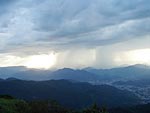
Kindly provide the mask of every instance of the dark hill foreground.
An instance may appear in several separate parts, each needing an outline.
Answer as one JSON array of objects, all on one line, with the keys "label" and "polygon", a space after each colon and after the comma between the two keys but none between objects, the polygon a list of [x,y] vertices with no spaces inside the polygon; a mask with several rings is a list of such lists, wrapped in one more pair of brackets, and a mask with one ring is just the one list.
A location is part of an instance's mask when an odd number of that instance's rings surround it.
[{"label": "dark hill foreground", "polygon": [[13,80],[2,80],[4,81],[0,81],[0,94],[8,94],[20,99],[31,100],[55,100],[67,107],[74,108],[83,108],[88,106],[94,103],[96,103],[99,105],[103,105],[107,107],[111,107],[126,106],[134,105],[140,103],[140,101],[138,97],[137,97],[132,93],[128,91],[120,90],[114,87],[106,85],[92,85],[88,83],[83,83],[77,82],[79,83],[73,83],[66,80],[56,80],[42,81],[36,82],[38,81],[33,81]]},{"label": "dark hill foreground", "polygon": [[150,104],[143,104],[145,105],[140,105],[129,107],[123,107],[121,108],[122,107],[110,109],[109,112],[110,113],[150,113]]}]

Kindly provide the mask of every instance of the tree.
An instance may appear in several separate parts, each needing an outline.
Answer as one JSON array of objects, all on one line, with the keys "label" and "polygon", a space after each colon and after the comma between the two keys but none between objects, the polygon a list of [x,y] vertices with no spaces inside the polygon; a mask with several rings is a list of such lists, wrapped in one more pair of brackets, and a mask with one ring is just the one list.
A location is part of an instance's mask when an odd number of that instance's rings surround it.
[{"label": "tree", "polygon": [[83,109],[83,113],[108,113],[106,109],[104,107],[100,109],[97,105],[96,103],[94,104],[90,107],[84,110]]}]

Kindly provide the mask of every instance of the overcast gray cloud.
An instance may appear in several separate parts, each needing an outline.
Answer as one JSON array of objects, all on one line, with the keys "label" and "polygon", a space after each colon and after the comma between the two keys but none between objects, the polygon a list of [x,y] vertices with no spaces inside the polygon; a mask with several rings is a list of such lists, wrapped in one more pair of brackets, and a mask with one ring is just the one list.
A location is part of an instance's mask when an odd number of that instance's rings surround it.
[{"label": "overcast gray cloud", "polygon": [[[5,54],[18,55],[19,57],[37,54],[53,51],[57,53],[65,56],[63,60],[68,59],[68,58],[72,51],[76,51],[74,55],[80,57],[83,53],[87,55],[89,50],[89,55],[93,59],[93,54],[97,55],[97,59],[95,62],[100,61],[98,65],[108,64],[115,60],[113,55],[119,52],[118,50],[106,49],[109,45],[111,49],[117,43],[119,48],[130,48],[130,44],[135,40],[136,44],[132,49],[145,49],[144,43],[150,41],[150,0],[85,0],[34,0],[0,0],[0,53]],[[86,66],[90,65],[95,66],[98,64],[92,61],[93,63],[92,65],[91,60]],[[106,58],[107,53],[106,50],[112,55],[112,57]],[[68,61],[68,66],[75,65],[72,61]],[[136,46],[142,42],[143,44],[138,47]],[[103,63],[101,60],[102,56],[104,56]],[[97,51],[91,53],[91,49]],[[80,62],[82,66],[85,62]],[[75,67],[79,66],[79,62]],[[120,47],[125,44],[125,47]],[[84,50],[80,51],[81,47]],[[88,58],[89,62],[90,57]],[[146,47],[149,48],[149,46]]]}]

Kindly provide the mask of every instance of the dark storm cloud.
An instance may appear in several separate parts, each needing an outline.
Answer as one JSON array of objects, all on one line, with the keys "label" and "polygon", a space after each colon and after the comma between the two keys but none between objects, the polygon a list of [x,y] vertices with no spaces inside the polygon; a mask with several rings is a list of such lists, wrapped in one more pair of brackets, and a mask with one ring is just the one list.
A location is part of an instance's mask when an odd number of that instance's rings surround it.
[{"label": "dark storm cloud", "polygon": [[[57,38],[67,37],[68,38],[78,38],[78,34],[79,35],[86,33],[89,33],[95,31],[99,29],[103,29],[104,27],[108,27],[114,25],[118,25],[126,21],[139,19],[148,18],[150,15],[149,10],[150,12],[150,10],[149,6],[150,2],[145,0],[143,1],[127,1],[129,0],[123,1],[114,0],[104,1],[105,0],[97,1],[98,0],[92,1],[90,0],[82,2],[78,0],[74,1],[74,0],[70,1],[64,0],[63,1],[52,2],[48,2],[44,3],[49,5],[48,6],[43,8],[43,5],[42,5],[35,9],[34,13],[35,12],[38,11],[35,14],[36,19],[35,20],[37,24],[36,28],[46,32],[51,32],[50,36]],[[41,14],[37,13],[41,11]]]},{"label": "dark storm cloud", "polygon": [[60,46],[68,44],[68,45],[75,44],[79,45],[79,43],[83,44],[100,45],[104,45],[131,39],[136,38],[139,36],[144,35],[149,33],[150,28],[148,24],[150,23],[150,6],[149,8],[150,1],[146,0],[126,0],[122,1],[118,0],[81,0],[47,0],[43,1],[41,0],[35,1],[37,0],[19,0],[21,1],[13,0],[1,0],[0,2],[1,10],[1,14],[5,14],[5,16],[1,17],[1,28],[7,27],[1,31],[5,32],[5,40],[1,35],[1,38],[7,47],[7,44],[12,45],[23,44],[27,45],[39,43],[49,42],[53,46],[57,45],[58,48],[60,41]]}]

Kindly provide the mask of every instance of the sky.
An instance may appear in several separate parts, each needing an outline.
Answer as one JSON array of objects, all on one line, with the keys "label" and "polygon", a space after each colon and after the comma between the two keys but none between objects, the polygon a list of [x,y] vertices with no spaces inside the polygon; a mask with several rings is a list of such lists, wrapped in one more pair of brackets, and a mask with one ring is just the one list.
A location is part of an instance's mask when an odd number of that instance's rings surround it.
[{"label": "sky", "polygon": [[149,65],[150,63],[150,0],[0,0],[0,66],[25,66],[31,68],[39,68],[43,69],[56,68],[62,68],[66,67],[73,68],[82,68],[86,67],[105,68],[109,68],[116,67],[124,65],[143,64]]}]

